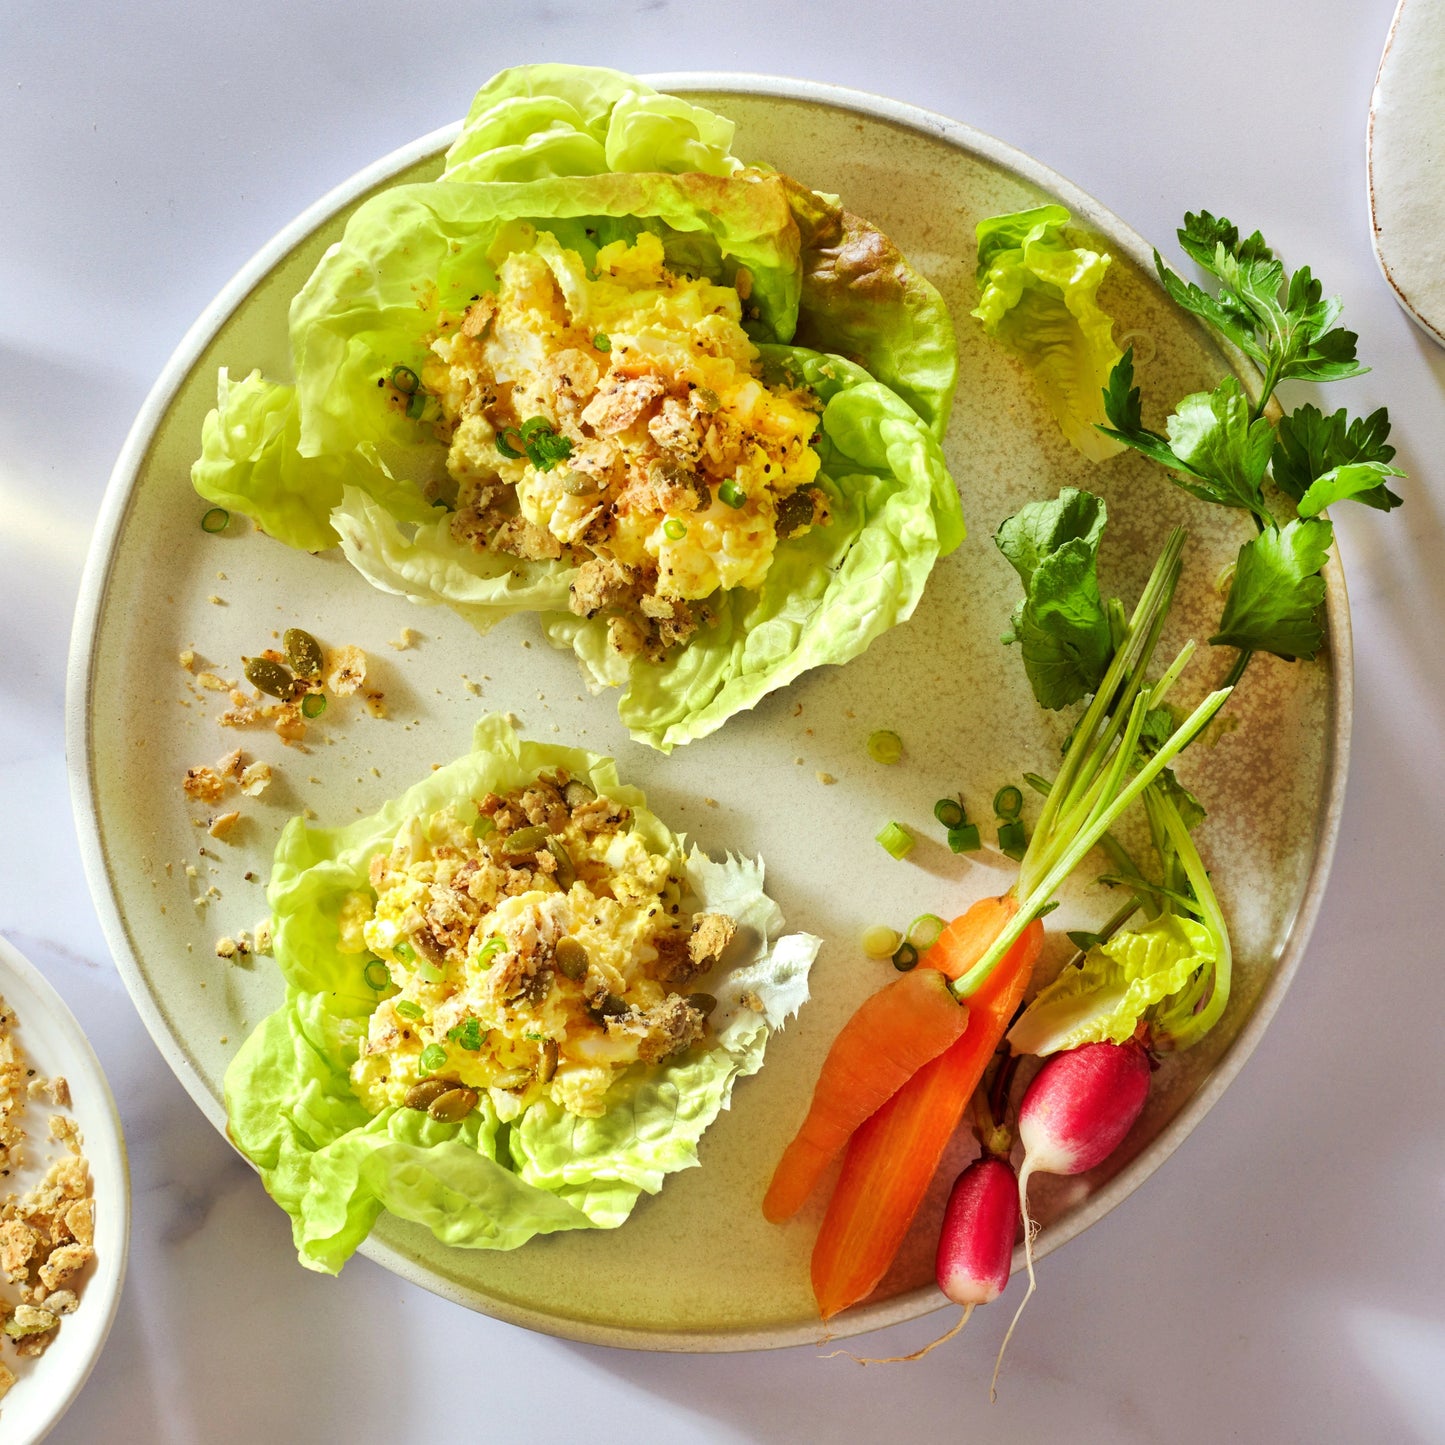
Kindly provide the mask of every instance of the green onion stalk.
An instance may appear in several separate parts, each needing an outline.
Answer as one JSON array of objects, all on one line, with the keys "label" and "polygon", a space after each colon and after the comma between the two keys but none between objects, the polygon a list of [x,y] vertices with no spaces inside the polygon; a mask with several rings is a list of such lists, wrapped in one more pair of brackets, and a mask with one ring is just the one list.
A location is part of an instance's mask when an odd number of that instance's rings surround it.
[{"label": "green onion stalk", "polygon": [[952,984],[956,996],[966,999],[982,985],[1031,922],[1049,907],[1058,888],[1186,745],[1198,735],[1230,695],[1227,687],[1211,692],[1142,764],[1140,742],[1148,712],[1160,707],[1193,651],[1190,644],[1152,687],[1145,680],[1180,575],[1185,533],[1178,527],[1171,534],[1131,617],[1121,629],[1110,665],[1075,730],[1023,857],[1014,889],[1020,907],[977,964]]}]

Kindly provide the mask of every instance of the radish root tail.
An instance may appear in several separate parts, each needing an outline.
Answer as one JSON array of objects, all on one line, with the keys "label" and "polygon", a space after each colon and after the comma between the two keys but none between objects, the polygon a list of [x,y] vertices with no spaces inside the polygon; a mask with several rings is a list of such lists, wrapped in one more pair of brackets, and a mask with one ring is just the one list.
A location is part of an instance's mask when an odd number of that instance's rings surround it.
[{"label": "radish root tail", "polygon": [[1030,1163],[1026,1160],[1019,1174],[1019,1187],[1020,1209],[1024,1234],[1025,1255],[1029,1285],[1017,1309],[999,1350],[990,1386],[990,1402],[995,1404],[997,1396],[997,1385],[1005,1352],[1010,1342],[1024,1310],[1036,1288],[1036,1280],[1033,1261],[1033,1244],[1039,1230],[1038,1223],[1030,1216],[1027,1201],[1027,1189],[1032,1170]]},{"label": "radish root tail", "polygon": [[821,1357],[825,1360],[845,1355],[858,1364],[864,1366],[877,1363],[898,1363],[915,1362],[923,1358],[935,1349],[956,1337],[962,1330],[970,1318],[975,1306],[971,1304],[963,1308],[962,1315],[955,1325],[941,1336],[916,1351],[906,1355],[894,1357],[861,1357],[846,1350],[835,1350]]}]

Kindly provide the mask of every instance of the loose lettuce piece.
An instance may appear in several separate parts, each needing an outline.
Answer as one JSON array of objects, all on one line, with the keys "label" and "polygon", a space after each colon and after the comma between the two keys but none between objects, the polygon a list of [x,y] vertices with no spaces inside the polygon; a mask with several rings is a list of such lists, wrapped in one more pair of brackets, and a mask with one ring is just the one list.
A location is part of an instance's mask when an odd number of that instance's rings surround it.
[{"label": "loose lettuce piece", "polygon": [[341,456],[305,457],[297,451],[300,429],[295,388],[265,381],[257,370],[235,383],[223,367],[218,377],[218,404],[203,423],[202,455],[192,467],[192,486],[208,502],[251,515],[273,536],[293,547],[317,552],[336,545],[338,539],[328,517],[349,483],[367,495],[383,499],[391,515],[409,521],[426,520],[430,509],[411,486],[395,481],[371,446],[362,445]]},{"label": "loose lettuce piece", "polygon": [[[647,809],[641,792],[620,783],[612,760],[578,750],[523,741],[495,715],[477,725],[472,752],[432,774],[373,815],[341,828],[316,828],[294,818],[279,840],[267,895],[273,912],[275,957],[287,985],[285,1002],[248,1039],[225,1074],[230,1138],[258,1168],[272,1196],[291,1217],[298,1256],[310,1268],[334,1274],[358,1247],[383,1209],[426,1226],[448,1245],[512,1249],[538,1234],[581,1228],[613,1228],[625,1221],[641,1192],[656,1193],[667,1174],[697,1163],[697,1141],[721,1109],[728,1108],[734,1081],[760,1068],[768,1035],[807,1000],[807,975],[820,940],[801,934],[779,937],[783,917],[763,892],[762,864],[732,857],[716,862],[695,850],[684,859],[681,842]],[[346,895],[367,888],[369,859],[389,847],[406,820],[528,781],[541,769],[561,766],[634,809],[634,831],[655,851],[675,857],[699,906],[728,912],[740,925],[726,967],[707,982],[718,1002],[710,1041],[658,1066],[635,1065],[613,1085],[604,1117],[581,1121],[546,1103],[503,1127],[487,1099],[461,1124],[439,1123],[420,1111],[394,1108],[372,1116],[352,1091],[348,1077],[377,998],[363,978],[364,956],[339,952],[337,917]]]},{"label": "loose lettuce piece", "polygon": [[1121,353],[1112,340],[1112,321],[1098,306],[1097,293],[1112,259],[1106,254],[1068,244],[1063,232],[1071,213],[1055,204],[983,220],[977,225],[979,305],[970,313],[982,322],[985,330],[1020,357],[1035,375],[1044,399],[1069,441],[1090,460],[1101,462],[1123,450],[1123,444],[1094,430],[1106,420],[1101,397]]},{"label": "loose lettuce piece", "polygon": [[443,180],[478,182],[528,180],[546,176],[591,175],[609,171],[699,172],[722,176],[733,175],[742,165],[730,152],[735,127],[731,121],[677,98],[660,94],[632,76],[603,68],[547,64],[512,68],[499,73],[477,92],[459,135],[447,152]]},{"label": "loose lettuce piece", "polygon": [[1138,929],[1121,933],[1090,949],[1082,966],[1067,968],[1037,996],[1007,1034],[1015,1051],[1043,1056],[1095,1042],[1122,1043],[1131,1038],[1143,1013],[1184,988],[1199,971],[1215,968],[1220,958],[1217,940],[1201,922],[1167,912]]}]

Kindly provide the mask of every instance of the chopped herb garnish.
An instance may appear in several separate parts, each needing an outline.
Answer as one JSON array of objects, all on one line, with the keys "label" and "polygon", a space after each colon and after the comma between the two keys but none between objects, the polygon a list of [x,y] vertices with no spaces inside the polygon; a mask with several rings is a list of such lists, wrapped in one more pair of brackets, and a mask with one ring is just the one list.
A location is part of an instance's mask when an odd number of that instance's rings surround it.
[{"label": "chopped herb garnish", "polygon": [[876,841],[895,859],[903,859],[914,847],[915,839],[907,829],[896,822],[889,822],[876,837]]},{"label": "chopped herb garnish", "polygon": [[401,1000],[394,1005],[397,1014],[405,1018],[414,1020],[424,1017],[424,1011],[420,1005],[410,1000]]},{"label": "chopped herb garnish", "polygon": [[369,987],[379,992],[384,990],[391,986],[392,981],[390,973],[382,961],[373,958],[366,966],[364,970],[364,978]]},{"label": "chopped herb garnish", "polygon": [[434,1043],[424,1048],[419,1059],[419,1067],[423,1074],[430,1074],[445,1066],[447,1062],[447,1054],[445,1049],[442,1045]]},{"label": "chopped herb garnish", "polygon": [[482,1030],[479,1020],[473,1016],[468,1017],[448,1031],[446,1036],[449,1040],[458,1044],[462,1049],[472,1052],[479,1051],[488,1034]]},{"label": "chopped herb garnish", "polygon": [[314,719],[320,716],[325,710],[327,706],[327,700],[324,694],[317,692],[310,692],[305,695],[301,702],[301,709],[303,716],[309,719]]},{"label": "chopped herb garnish", "polygon": [[209,534],[217,534],[225,530],[230,520],[230,513],[225,508],[213,507],[204,513],[201,519],[201,526],[203,531]]},{"label": "chopped herb garnish", "polygon": [[747,499],[746,495],[734,480],[730,478],[724,481],[718,489],[718,499],[730,508],[739,509],[744,505]]}]

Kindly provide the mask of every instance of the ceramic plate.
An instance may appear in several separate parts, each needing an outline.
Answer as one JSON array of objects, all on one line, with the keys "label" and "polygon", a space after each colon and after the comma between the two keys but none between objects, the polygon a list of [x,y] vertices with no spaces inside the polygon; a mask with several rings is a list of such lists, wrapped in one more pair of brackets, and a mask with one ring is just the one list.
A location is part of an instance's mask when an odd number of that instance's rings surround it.
[{"label": "ceramic plate", "polygon": [[[770,162],[877,222],[944,291],[960,333],[962,375],[946,447],[970,525],[970,540],[936,569],[918,613],[844,668],[821,668],[668,759],[627,740],[609,698],[587,697],[571,655],[551,651],[532,618],[517,618],[480,638],[452,614],[374,592],[339,557],[296,554],[242,524],[208,537],[187,480],[219,366],[287,375],[286,306],[357,202],[383,183],[432,177],[452,131],[432,135],[383,160],[319,202],[256,257],[196,324],[156,385],[120,458],[100,520],[77,620],[68,706],[75,801],[93,891],[136,1005],[178,1076],[219,1129],[221,1076],[244,1035],[282,996],[273,965],[224,963],[213,945],[260,919],[270,850],[285,819],[305,807],[330,824],[363,815],[466,747],[482,710],[514,711],[524,732],[612,753],[662,817],[709,849],[762,854],[789,925],[824,937],[810,1002],[701,1144],[701,1167],[676,1176],[618,1232],[554,1235],[507,1254],[447,1249],[418,1227],[384,1216],[365,1251],[404,1277],[494,1316],[576,1339],[658,1349],[726,1350],[800,1343],[817,1337],[807,1266],[820,1206],[783,1229],[764,1224],[758,1206],[771,1165],[802,1114],[825,1046],[859,1001],[893,975],[857,946],[867,925],[957,910],[1008,885],[1010,869],[996,854],[954,857],[930,817],[935,798],[959,790],[982,813],[1000,785],[1057,757],[1061,725],[1035,707],[1017,657],[998,645],[1015,597],[1015,577],[989,541],[1003,516],[1068,482],[1103,493],[1112,514],[1100,574],[1121,596],[1134,597],[1170,526],[1184,522],[1193,539],[1165,647],[1208,634],[1221,604],[1214,583],[1247,534],[1244,516],[1197,504],[1133,455],[1096,468],[1071,451],[1022,372],[971,323],[975,221],[1049,199],[1061,200],[1116,256],[1102,300],[1135,345],[1147,395],[1174,398],[1214,382],[1227,360],[1158,290],[1144,241],[1074,187],[1009,147],[937,115],[832,87],[744,76],[692,75],[659,79],[736,119],[738,153]],[[1194,1126],[1251,1049],[1292,973],[1318,902],[1338,819],[1349,708],[1348,622],[1341,579],[1330,574],[1329,652],[1315,665],[1256,662],[1214,746],[1193,748],[1182,771],[1211,809],[1202,843],[1234,930],[1238,980],[1228,1017],[1202,1046],[1162,1069],[1147,1113],[1125,1148],[1095,1175],[1039,1184],[1043,1251],[1069,1238],[1133,1190]],[[301,752],[265,731],[237,735],[216,725],[224,701],[179,668],[182,648],[225,677],[290,625],[367,650],[390,717],[334,705]],[[273,764],[277,779],[225,844],[208,838],[179,789],[185,767],[213,761],[238,743]],[[846,1334],[932,1310],[931,1247],[951,1170],[944,1169],[895,1268],[872,1300],[837,1322]],[[872,839],[890,818],[912,825],[922,841],[906,862],[891,861]],[[1059,935],[1109,911],[1079,885],[1054,919]],[[863,741],[877,727],[897,729],[908,752],[896,768],[870,762]],[[1195,691],[1217,682],[1229,660],[1204,649]]]},{"label": "ceramic plate", "polygon": [[[129,1227],[129,1178],[120,1121],[100,1064],[74,1016],[42,975],[6,940],[0,937],[0,996],[17,1021],[12,1028],[29,1066],[45,1077],[64,1076],[72,1094],[69,1113],[81,1130],[83,1149],[90,1167],[95,1205],[95,1260],[81,1277],[79,1309],[63,1320],[54,1343],[37,1359],[17,1359],[7,1346],[2,1356],[18,1380],[0,1403],[0,1438],[23,1445],[43,1439],[81,1390],[105,1342],[119,1302],[127,1255]],[[47,1140],[45,1118],[55,1111],[40,1101],[29,1103],[22,1124],[28,1135],[21,1173],[5,1180],[5,1193],[22,1192],[37,1183],[61,1147]],[[14,1290],[4,1285],[6,1299],[15,1302]]]}]

